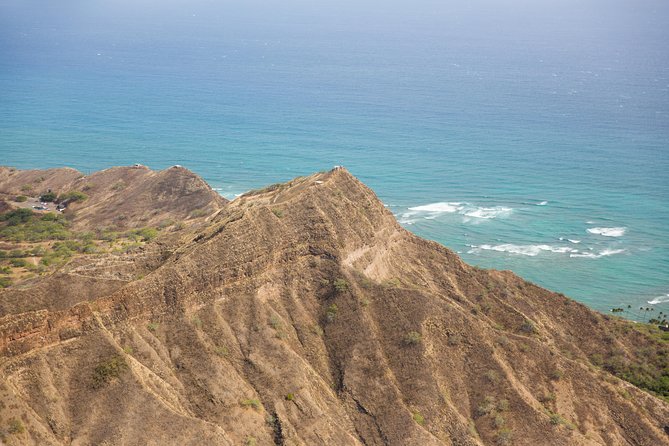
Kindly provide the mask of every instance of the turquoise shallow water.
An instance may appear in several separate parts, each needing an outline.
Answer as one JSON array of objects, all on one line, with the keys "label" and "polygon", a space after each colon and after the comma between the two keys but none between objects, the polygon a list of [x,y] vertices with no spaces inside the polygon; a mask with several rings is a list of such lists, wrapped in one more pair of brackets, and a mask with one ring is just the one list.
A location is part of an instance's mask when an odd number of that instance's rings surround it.
[{"label": "turquoise shallow water", "polygon": [[176,7],[160,16],[143,10],[124,15],[118,11],[78,10],[77,22],[63,11],[36,10],[38,2],[9,2],[2,6],[0,40],[0,163],[26,169],[67,165],[88,172],[115,165],[141,163],[157,169],[180,163],[192,169],[228,198],[253,188],[342,164],[372,188],[406,228],[454,249],[469,263],[509,270],[603,311],[619,305],[654,306],[656,312],[669,310],[669,59],[664,43],[669,40],[668,14],[652,2],[631,8],[622,1],[603,10],[529,10],[528,16],[505,15],[491,7],[431,12],[420,8],[378,16],[378,11],[302,10],[299,14],[279,9],[262,14],[217,8],[208,3]]}]

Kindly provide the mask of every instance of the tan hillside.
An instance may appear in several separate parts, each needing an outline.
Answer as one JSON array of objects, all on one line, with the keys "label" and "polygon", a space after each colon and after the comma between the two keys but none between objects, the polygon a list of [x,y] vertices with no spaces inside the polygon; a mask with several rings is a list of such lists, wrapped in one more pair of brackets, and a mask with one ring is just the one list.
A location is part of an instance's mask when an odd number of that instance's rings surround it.
[{"label": "tan hillside", "polygon": [[[18,288],[0,290],[0,429],[5,444],[74,445],[531,445],[669,445],[669,403],[618,378],[631,370],[650,374],[656,364],[667,365],[667,343],[629,323],[596,313],[563,296],[542,289],[506,271],[488,271],[468,266],[446,247],[421,239],[400,227],[374,194],[344,169],[335,169],[248,194],[226,204],[216,202],[221,210],[205,225],[162,234],[131,253],[76,257],[53,274]],[[169,207],[171,181],[162,181],[159,173],[126,172],[131,196],[142,197],[145,190],[165,190],[157,202]],[[108,188],[119,178],[112,169],[84,178],[100,190],[89,195],[107,196],[110,219],[117,203]],[[105,224],[103,210],[85,202],[73,210],[80,225]],[[140,218],[134,208],[126,207],[129,222]],[[15,193],[5,178],[0,184],[6,194]]]},{"label": "tan hillside", "polygon": [[[227,201],[213,190],[199,177],[183,167],[176,166],[160,171],[153,171],[144,166],[114,167],[86,176],[71,168],[23,171],[0,166],[0,197],[10,202],[17,196],[38,197],[50,190],[61,197],[73,192],[85,193],[86,199],[71,202],[64,213],[76,227],[90,229],[102,226],[133,228],[157,225],[166,220],[183,220],[211,215]],[[51,205],[50,210],[55,210],[55,205]]]}]

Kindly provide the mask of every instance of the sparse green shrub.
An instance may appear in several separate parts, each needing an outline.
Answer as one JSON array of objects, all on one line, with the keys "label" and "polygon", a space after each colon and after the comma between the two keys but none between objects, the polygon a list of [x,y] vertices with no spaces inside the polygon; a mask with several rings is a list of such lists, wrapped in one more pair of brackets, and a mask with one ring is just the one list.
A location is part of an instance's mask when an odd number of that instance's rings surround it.
[{"label": "sparse green shrub", "polygon": [[245,442],[245,446],[256,446],[257,444],[256,438],[252,436],[247,436]]},{"label": "sparse green shrub", "polygon": [[272,428],[274,429],[276,425],[277,421],[277,417],[271,414],[267,414],[266,418],[265,419],[266,423]]},{"label": "sparse green shrub", "polygon": [[496,407],[499,412],[503,412],[508,410],[509,408],[509,401],[505,399],[503,399],[498,402]]},{"label": "sparse green shrub", "polygon": [[24,195],[18,195],[20,196],[16,196],[15,199],[16,202],[25,202],[27,201],[27,197]]},{"label": "sparse green shrub", "polygon": [[567,420],[559,414],[548,411],[547,413],[548,413],[551,424],[556,425],[563,425],[566,427],[571,430],[575,429],[575,425]]},{"label": "sparse green shrub", "polygon": [[336,319],[338,311],[338,309],[337,305],[333,303],[327,308],[326,313],[326,318],[328,322],[332,322]]},{"label": "sparse green shrub", "polygon": [[294,393],[288,393],[285,397],[286,400],[289,401],[293,401],[295,397]]},{"label": "sparse green shrub", "polygon": [[33,186],[28,184],[21,186],[21,191],[26,192],[30,192],[33,188]]},{"label": "sparse green shrub", "polygon": [[216,346],[214,350],[217,355],[223,357],[227,357],[229,353],[229,351],[227,347],[223,346]]},{"label": "sparse green shrub", "polygon": [[148,242],[156,238],[158,234],[158,230],[154,228],[142,228],[131,232],[133,235],[137,236],[140,240],[144,242]]},{"label": "sparse green shrub", "polygon": [[160,324],[157,322],[150,322],[147,324],[147,328],[151,331],[154,332],[158,329]]},{"label": "sparse green shrub", "polygon": [[604,364],[604,360],[602,355],[598,353],[597,353],[590,355],[590,360],[594,366],[600,367]]},{"label": "sparse green shrub", "polygon": [[507,446],[512,444],[513,438],[512,431],[507,428],[503,428],[498,431],[497,435],[496,442],[498,446]]},{"label": "sparse green shrub", "polygon": [[536,330],[535,326],[532,321],[528,320],[527,320],[521,324],[520,329],[523,332],[529,334],[533,334],[537,331]]},{"label": "sparse green shrub", "polygon": [[206,216],[209,212],[205,209],[196,209],[191,212],[190,215],[191,218],[198,218]]},{"label": "sparse green shrub", "polygon": [[14,418],[13,418],[9,420],[9,425],[7,431],[10,434],[20,434],[24,432],[25,432],[25,428],[21,420]]},{"label": "sparse green shrub", "polygon": [[134,349],[130,346],[127,346],[123,347],[123,350],[126,354],[131,355],[134,351]]},{"label": "sparse green shrub", "polygon": [[493,383],[496,383],[500,380],[499,375],[495,370],[489,369],[491,370],[486,371],[484,375],[489,381]]},{"label": "sparse green shrub", "polygon": [[282,218],[284,214],[282,210],[274,208],[273,210],[272,208],[272,212],[276,217],[281,218]]},{"label": "sparse green shrub", "polygon": [[551,372],[549,376],[551,380],[557,381],[561,379],[563,375],[563,373],[561,370],[557,369]]},{"label": "sparse green shrub", "polygon": [[425,419],[423,415],[420,412],[416,411],[413,414],[413,420],[418,424],[422,426],[425,424]]},{"label": "sparse green shrub", "polygon": [[112,186],[112,190],[116,191],[120,191],[126,188],[126,184],[122,181],[119,181]]},{"label": "sparse green shrub", "polygon": [[180,222],[175,223],[172,228],[173,231],[178,231],[183,230],[186,226],[184,222],[178,221]]},{"label": "sparse green shrub", "polygon": [[260,401],[257,399],[245,399],[240,402],[240,404],[244,407],[250,407],[256,410],[260,410],[261,406]]},{"label": "sparse green shrub", "polygon": [[53,192],[47,192],[39,196],[40,201],[45,202],[53,202],[57,199],[57,195]]},{"label": "sparse green shrub", "polygon": [[14,258],[10,260],[10,264],[14,267],[20,268],[21,267],[26,267],[27,265],[27,261],[21,258]]},{"label": "sparse green shrub", "polygon": [[170,226],[172,226],[175,222],[174,220],[170,219],[165,219],[160,222],[158,226],[159,229],[164,229]]},{"label": "sparse green shrub", "polygon": [[499,429],[503,427],[505,424],[505,420],[503,416],[499,414],[495,416],[494,421],[495,427]]},{"label": "sparse green shrub", "polygon": [[93,386],[96,388],[102,387],[110,382],[114,379],[120,378],[121,374],[128,368],[128,366],[123,357],[118,355],[115,355],[105,360],[96,366],[93,371]]},{"label": "sparse green shrub", "polygon": [[494,412],[496,408],[495,398],[491,396],[486,396],[483,402],[477,407],[476,412],[476,416],[482,416],[490,414]]},{"label": "sparse green shrub", "polygon": [[401,283],[399,279],[397,278],[391,278],[393,279],[386,280],[383,284],[384,287],[389,288],[397,288],[401,286]]},{"label": "sparse green shrub", "polygon": [[618,392],[622,397],[628,400],[632,398],[632,395],[626,390],[628,389],[619,389]]},{"label": "sparse green shrub", "polygon": [[537,398],[540,403],[544,404],[555,401],[556,397],[557,396],[553,393],[546,393],[541,395]]},{"label": "sparse green shrub", "polygon": [[78,202],[85,201],[88,197],[85,193],[78,191],[74,190],[63,194],[59,197],[59,201],[64,201],[68,200],[71,202]]},{"label": "sparse green shrub", "polygon": [[272,315],[269,320],[270,324],[273,329],[277,330],[281,329],[282,325],[281,320],[277,315]]},{"label": "sparse green shrub", "polygon": [[418,332],[414,331],[410,331],[406,336],[405,338],[405,342],[410,345],[416,345],[421,343],[422,341],[422,335]]},{"label": "sparse green shrub", "polygon": [[349,284],[345,279],[339,278],[334,281],[334,285],[335,289],[338,293],[343,293],[349,290]]}]

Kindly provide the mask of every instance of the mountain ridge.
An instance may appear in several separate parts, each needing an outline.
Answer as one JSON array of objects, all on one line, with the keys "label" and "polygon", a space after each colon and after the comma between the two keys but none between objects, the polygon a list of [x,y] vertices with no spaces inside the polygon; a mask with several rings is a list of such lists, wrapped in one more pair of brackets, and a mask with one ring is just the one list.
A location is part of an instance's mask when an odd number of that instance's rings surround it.
[{"label": "mountain ridge", "polygon": [[467,265],[452,251],[432,241],[423,240],[401,227],[372,191],[342,167],[248,193],[216,210],[205,222],[146,245],[147,257],[155,256],[143,276],[68,307],[51,310],[39,309],[0,317],[0,372],[7,383],[0,388],[4,404],[2,419],[22,419],[26,431],[6,438],[36,444],[198,444],[206,441],[221,444],[527,444],[668,444],[669,404],[611,375],[592,358],[607,352],[633,365],[642,358],[638,345],[666,356],[666,345],[653,342],[627,322],[596,313],[582,305],[523,280],[508,271],[486,271]]}]

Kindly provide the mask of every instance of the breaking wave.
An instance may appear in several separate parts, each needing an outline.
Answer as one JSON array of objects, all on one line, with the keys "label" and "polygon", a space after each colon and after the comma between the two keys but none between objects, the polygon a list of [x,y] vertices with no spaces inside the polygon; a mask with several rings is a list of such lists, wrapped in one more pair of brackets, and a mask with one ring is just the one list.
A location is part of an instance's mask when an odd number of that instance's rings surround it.
[{"label": "breaking wave", "polygon": [[625,249],[605,249],[598,253],[587,252],[585,253],[574,253],[570,254],[570,257],[579,258],[590,258],[595,259],[622,253],[625,252]]},{"label": "breaking wave", "polygon": [[648,304],[655,305],[657,304],[669,302],[669,294],[665,294],[667,295],[657,297],[647,302]]},{"label": "breaking wave", "polygon": [[499,217],[503,217],[507,216],[513,212],[513,209],[511,208],[500,206],[493,207],[479,207],[461,212],[464,216],[483,219],[493,219]]},{"label": "breaking wave", "polygon": [[439,202],[408,208],[408,211],[400,215],[400,223],[410,224],[416,221],[418,216],[427,219],[433,219],[439,215],[444,214],[452,214],[456,213],[465,217],[465,222],[472,221],[479,221],[492,219],[500,217],[505,217],[509,215],[513,212],[513,208],[502,206],[478,206],[467,203],[453,202]]},{"label": "breaking wave", "polygon": [[536,256],[544,252],[561,253],[568,253],[577,252],[579,251],[569,247],[560,247],[543,244],[533,245],[521,245],[509,244],[491,245],[486,244],[478,246],[473,246],[467,253],[477,253],[483,250],[495,251],[528,256]]},{"label": "breaking wave", "polygon": [[462,203],[453,202],[449,203],[443,202],[434,203],[420,206],[407,208],[411,211],[418,212],[443,213],[453,213],[458,211],[463,208],[461,207]]},{"label": "breaking wave", "polygon": [[592,228],[588,228],[587,231],[588,233],[610,237],[622,237],[625,233],[627,228],[623,227],[613,227],[609,228],[605,227],[596,227]]}]

